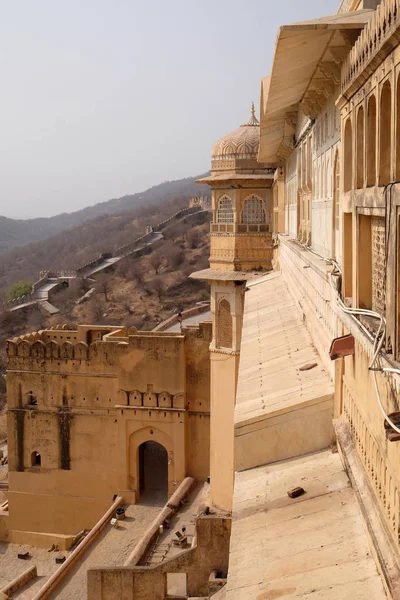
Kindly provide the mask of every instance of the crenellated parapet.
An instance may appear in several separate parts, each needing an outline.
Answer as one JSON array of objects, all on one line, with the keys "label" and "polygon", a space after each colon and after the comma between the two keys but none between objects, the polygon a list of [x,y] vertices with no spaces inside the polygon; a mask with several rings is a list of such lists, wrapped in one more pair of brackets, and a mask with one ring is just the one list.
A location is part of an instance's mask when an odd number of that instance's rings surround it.
[{"label": "crenellated parapet", "polygon": [[7,355],[9,359],[18,359],[55,360],[60,359],[74,361],[90,360],[92,364],[103,364],[108,367],[118,364],[119,358],[137,349],[149,356],[155,358],[177,352],[181,346],[183,338],[180,333],[156,332],[139,332],[134,328],[130,328],[111,326],[79,326],[74,331],[65,325],[57,329],[32,332],[7,341]]},{"label": "crenellated parapet", "polygon": [[199,197],[194,197],[190,199],[189,206],[190,208],[195,207],[199,207],[204,210],[210,211],[212,210],[212,206],[211,197],[207,196],[197,196]]},{"label": "crenellated parapet", "polygon": [[32,291],[32,293],[21,296],[9,301],[7,301],[1,304],[1,307],[6,310],[9,310],[17,306],[18,306],[32,302],[37,300],[36,299],[35,295]]},{"label": "crenellated parapet", "polygon": [[[18,338],[16,341],[10,339],[7,343],[7,355],[9,359],[17,358],[24,359],[38,359],[43,360],[47,359],[52,360],[56,359],[79,360],[88,360],[89,354],[89,347],[87,343],[83,342],[79,342],[75,345],[68,341],[60,343],[53,340],[46,343],[39,339],[34,340]],[[30,338],[30,336],[22,336],[25,338]]]},{"label": "crenellated parapet", "polygon": [[375,70],[381,64],[383,60],[398,44],[400,40],[400,5],[399,0],[382,0],[376,9],[375,13],[366,25],[342,65],[342,75],[341,79],[342,95],[348,99],[352,94]]}]

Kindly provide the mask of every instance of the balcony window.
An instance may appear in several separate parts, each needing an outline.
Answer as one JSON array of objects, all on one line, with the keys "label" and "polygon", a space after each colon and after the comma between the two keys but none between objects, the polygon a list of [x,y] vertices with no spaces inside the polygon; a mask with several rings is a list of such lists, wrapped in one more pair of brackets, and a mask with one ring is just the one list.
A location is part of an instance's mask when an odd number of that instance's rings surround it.
[{"label": "balcony window", "polygon": [[254,196],[251,196],[244,201],[243,208],[241,216],[241,224],[266,224],[266,216],[262,200]]},{"label": "balcony window", "polygon": [[222,197],[218,203],[217,218],[217,223],[234,223],[234,217],[233,204],[231,199],[227,197]]}]

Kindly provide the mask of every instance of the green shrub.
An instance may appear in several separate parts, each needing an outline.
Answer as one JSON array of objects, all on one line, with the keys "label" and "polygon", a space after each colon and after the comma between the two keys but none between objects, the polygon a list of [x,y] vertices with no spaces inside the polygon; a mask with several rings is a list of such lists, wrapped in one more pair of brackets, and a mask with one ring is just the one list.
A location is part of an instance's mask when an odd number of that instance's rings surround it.
[{"label": "green shrub", "polygon": [[32,286],[29,282],[19,281],[9,288],[7,292],[7,296],[8,302],[24,295],[30,294],[32,290]]}]

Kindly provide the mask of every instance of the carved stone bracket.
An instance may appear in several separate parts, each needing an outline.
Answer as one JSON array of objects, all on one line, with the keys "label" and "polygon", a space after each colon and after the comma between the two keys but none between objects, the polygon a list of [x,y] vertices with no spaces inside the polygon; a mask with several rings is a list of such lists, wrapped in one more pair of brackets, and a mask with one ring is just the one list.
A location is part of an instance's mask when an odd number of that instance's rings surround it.
[{"label": "carved stone bracket", "polygon": [[321,76],[333,82],[334,85],[339,85],[341,78],[341,73],[339,64],[332,61],[321,62],[320,67]]}]

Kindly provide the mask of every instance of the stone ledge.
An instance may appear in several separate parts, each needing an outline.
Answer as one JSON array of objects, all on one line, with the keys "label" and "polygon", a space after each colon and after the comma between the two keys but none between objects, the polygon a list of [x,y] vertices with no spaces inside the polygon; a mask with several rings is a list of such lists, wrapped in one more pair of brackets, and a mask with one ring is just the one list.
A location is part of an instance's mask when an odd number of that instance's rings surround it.
[{"label": "stone ledge", "polygon": [[386,587],[389,593],[389,597],[400,598],[400,559],[374,493],[370,485],[353,441],[351,433],[346,423],[340,418],[334,421],[335,432],[337,437],[338,449],[351,483],[366,525],[366,529],[370,538],[372,548]]}]

